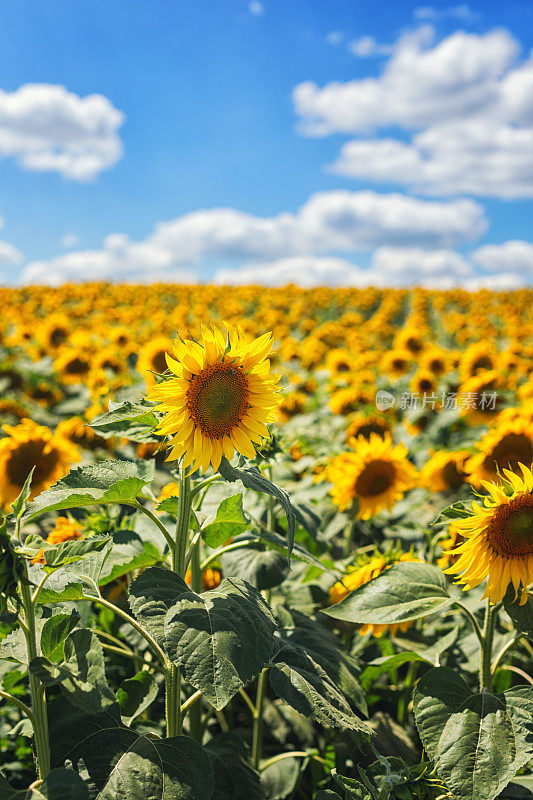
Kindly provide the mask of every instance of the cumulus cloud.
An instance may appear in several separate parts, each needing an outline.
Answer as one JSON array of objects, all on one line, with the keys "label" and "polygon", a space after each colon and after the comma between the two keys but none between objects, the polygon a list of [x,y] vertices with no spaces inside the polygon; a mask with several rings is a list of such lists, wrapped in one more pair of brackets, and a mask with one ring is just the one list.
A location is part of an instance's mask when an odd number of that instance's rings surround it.
[{"label": "cumulus cloud", "polygon": [[98,279],[137,280],[154,280],[155,276],[190,281],[196,280],[196,268],[206,259],[214,257],[242,263],[275,261],[293,256],[347,253],[370,249],[382,245],[396,246],[449,247],[475,240],[486,230],[487,225],[482,206],[470,200],[442,202],[422,200],[398,194],[379,194],[372,192],[333,191],[314,194],[296,213],[285,212],[273,217],[258,217],[227,207],[196,211],[156,225],[152,234],[142,241],[134,242],[122,234],[113,234],[105,238],[102,249],[70,252],[51,259],[31,262],[23,269],[23,282],[59,283],[66,280]]},{"label": "cumulus cloud", "polygon": [[533,244],[523,240],[510,240],[501,244],[484,245],[473,252],[472,257],[477,265],[490,272],[508,272],[523,276],[533,277]]},{"label": "cumulus cloud", "polygon": [[92,181],[100,172],[116,163],[122,155],[122,145],[117,132],[125,117],[105,96],[94,94],[81,97],[60,85],[42,84],[26,84],[12,92],[0,91],[0,158],[11,157],[25,169],[42,172],[46,171],[57,172],[68,178],[81,181]]},{"label": "cumulus cloud", "polygon": [[254,16],[261,16],[264,12],[264,8],[262,3],[257,0],[251,0],[248,7],[250,13]]},{"label": "cumulus cloud", "polygon": [[363,270],[355,264],[347,260],[334,257],[300,256],[294,256],[265,263],[255,263],[236,268],[218,270],[214,277],[214,282],[223,285],[243,285],[258,284],[270,286],[282,286],[291,283],[307,288],[323,285],[332,286],[360,286],[367,285],[372,282],[372,277],[368,270]]},{"label": "cumulus cloud", "polygon": [[[1,239],[0,240],[0,266],[17,266],[23,262],[23,255],[17,247]],[[0,217],[0,230],[4,225],[4,220]],[[2,279],[2,275],[0,272],[0,280]]]},{"label": "cumulus cloud", "polygon": [[[511,199],[533,196],[533,57],[517,64],[519,44],[506,30],[496,30],[480,35],[458,31],[436,44],[432,44],[433,29],[426,25],[401,37],[379,77],[329,84],[321,88],[311,82],[301,83],[294,91],[295,107],[300,116],[300,130],[307,135],[323,136],[334,132],[357,134],[361,137],[345,143],[332,169],[337,173],[361,179],[406,185],[415,192],[433,195],[467,194]],[[389,137],[389,131],[392,126],[403,128],[411,139]],[[363,49],[371,50],[373,42],[359,40]],[[385,131],[385,139],[374,136]]]}]

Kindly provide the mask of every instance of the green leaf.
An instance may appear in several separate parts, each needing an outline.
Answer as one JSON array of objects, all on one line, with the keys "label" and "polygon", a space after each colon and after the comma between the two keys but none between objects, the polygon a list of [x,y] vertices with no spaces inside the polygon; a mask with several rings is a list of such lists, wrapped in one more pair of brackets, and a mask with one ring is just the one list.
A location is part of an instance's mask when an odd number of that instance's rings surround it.
[{"label": "green leaf", "polygon": [[80,617],[77,611],[73,611],[69,614],[63,613],[56,614],[46,621],[43,626],[40,639],[40,643],[41,651],[44,657],[55,663],[61,662],[64,657],[64,642],[67,637],[79,622]]},{"label": "green leaf", "polygon": [[165,649],[172,661],[179,666],[185,679],[196,689],[201,689],[208,701],[217,709],[222,709],[243,685],[255,677],[268,662],[275,648],[274,632],[276,623],[267,605],[258,591],[244,581],[236,578],[225,578],[216,589],[198,595],[187,588],[177,598],[165,617]]},{"label": "green leaf", "polygon": [[78,540],[62,542],[54,546],[46,546],[42,549],[45,560],[43,567],[44,571],[51,572],[80,560],[85,557],[90,556],[95,552],[103,549],[112,542],[109,536],[97,536]]},{"label": "green leaf", "polygon": [[245,746],[240,738],[235,734],[221,734],[210,741],[206,746],[206,751],[211,756],[216,790],[216,800],[264,800],[265,796],[258,773],[248,764],[248,756]]},{"label": "green leaf", "polygon": [[69,769],[60,768],[52,770],[37,788],[29,788],[25,790],[14,790],[0,774],[0,800],[89,800],[89,790],[77,773]]},{"label": "green leaf", "polygon": [[[95,586],[98,585],[102,569],[110,553],[110,546],[106,545],[103,549],[88,551],[83,558],[58,569],[52,572],[38,595],[38,602],[42,604],[58,602],[81,600],[87,594],[95,594]],[[31,582],[38,586],[44,576],[44,570],[38,565],[31,567],[29,574]]]},{"label": "green leaf", "polygon": [[140,671],[131,678],[124,680],[117,692],[117,697],[120,707],[123,720],[127,726],[138,716],[150,706],[157,696],[159,690],[156,682],[153,676],[147,671]]},{"label": "green leaf", "polygon": [[303,648],[312,659],[323,668],[331,681],[360,712],[366,715],[368,710],[365,695],[359,680],[360,669],[357,660],[347,652],[344,644],[335,633],[316,620],[310,618],[298,611],[279,606],[277,610],[277,615],[281,626],[280,635],[284,642],[293,646]]},{"label": "green leaf", "polygon": [[253,490],[271,495],[283,506],[287,519],[287,550],[289,560],[294,543],[296,515],[288,494],[282,489],[264,477],[257,467],[253,466],[243,469],[238,469],[234,467],[223,456],[219,469],[219,473],[229,482],[241,481],[245,487]]},{"label": "green leaf", "polygon": [[261,772],[261,780],[266,796],[267,800],[285,800],[293,795],[299,780],[301,771],[302,758],[286,758],[269,766]]},{"label": "green leaf", "polygon": [[34,466],[28,476],[20,493],[11,505],[11,509],[14,515],[17,519],[23,515],[26,509],[27,501],[31,493],[31,484],[34,472],[37,467]]},{"label": "green leaf", "polygon": [[103,565],[98,581],[99,586],[103,586],[134,570],[143,569],[156,563],[161,560],[161,554],[152,542],[143,540],[139,534],[128,530],[120,530],[112,533],[113,546]]},{"label": "green leaf", "polygon": [[107,461],[75,469],[48,490],[39,495],[27,508],[27,521],[52,511],[95,505],[118,503],[132,504],[141,494],[143,488],[153,480],[155,468],[154,463],[147,461]]},{"label": "green leaf", "polygon": [[289,567],[285,556],[274,550],[266,550],[259,545],[250,544],[248,548],[225,552],[221,558],[223,573],[228,576],[237,575],[251,585],[260,590],[270,589],[281,584],[289,572]]},{"label": "green leaf", "polygon": [[494,800],[516,774],[533,756],[533,688],[519,687],[497,695],[471,693],[465,682],[452,669],[441,667],[429,671],[420,680],[415,691],[414,700],[415,721],[425,749],[437,763],[439,772],[457,800]]},{"label": "green leaf", "polygon": [[339,603],[323,611],[323,613],[336,619],[354,623],[391,624],[414,620],[436,611],[450,604],[452,600],[449,595],[444,574],[439,568],[428,564],[412,562],[396,563],[372,580],[350,593]]},{"label": "green leaf", "polygon": [[151,567],[140,574],[131,584],[129,594],[129,603],[133,614],[162,648],[165,649],[165,616],[178,597],[191,591],[189,587],[182,578],[172,571],[158,567]]},{"label": "green leaf", "polygon": [[369,729],[354,713],[343,696],[322,668],[302,649],[286,645],[277,653],[269,675],[270,684],[277,695],[305,717],[311,717],[324,726],[343,729],[356,730],[369,733]]},{"label": "green leaf", "polygon": [[463,519],[469,517],[471,514],[471,509],[464,501],[457,501],[450,505],[440,512],[439,516],[434,520],[433,525],[440,525],[447,524],[454,519]]},{"label": "green leaf", "polygon": [[243,512],[243,497],[241,493],[226,498],[221,502],[217,510],[215,519],[203,527],[202,532],[202,537],[208,546],[215,548],[219,547],[224,544],[227,540],[242,533],[248,528],[249,524]]},{"label": "green leaf", "polygon": [[104,660],[102,647],[95,634],[87,629],[76,629],[68,635],[64,643],[64,662],[56,666],[47,659],[39,656],[30,662],[29,669],[31,673],[36,675],[44,684],[50,686],[59,684],[62,691],[70,702],[82,708],[89,713],[96,713],[116,703],[116,697],[109,687],[105,675]]},{"label": "green leaf", "polygon": [[141,735],[121,725],[118,704],[96,715],[89,715],[61,699],[52,701],[49,705],[51,755],[53,764],[63,764],[67,759],[76,766],[82,760],[92,785],[100,800],[202,800],[212,800],[214,786],[211,760],[207,752],[190,737],[182,736],[162,740]]},{"label": "green leaf", "polygon": [[125,437],[133,441],[158,441],[161,440],[152,433],[160,421],[154,412],[153,407],[147,403],[132,403],[128,401],[117,403],[110,401],[109,405],[110,411],[96,418],[90,423],[90,427],[101,437],[106,438],[116,436]]},{"label": "green leaf", "polygon": [[504,599],[504,606],[507,613],[511,619],[516,629],[533,640],[533,596],[529,594],[527,601],[523,606],[519,605],[519,602],[514,600],[515,596],[514,588],[511,583]]}]

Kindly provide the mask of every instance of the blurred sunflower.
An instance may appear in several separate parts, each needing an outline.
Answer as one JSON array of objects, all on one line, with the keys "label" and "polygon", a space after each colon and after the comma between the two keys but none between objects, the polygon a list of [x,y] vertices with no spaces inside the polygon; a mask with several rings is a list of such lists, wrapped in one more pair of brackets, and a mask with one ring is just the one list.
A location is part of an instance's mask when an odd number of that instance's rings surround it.
[{"label": "blurred sunflower", "polygon": [[438,386],[438,381],[435,375],[430,371],[423,369],[419,369],[412,378],[409,384],[411,391],[416,394],[423,395],[434,395]]},{"label": "blurred sunflower", "polygon": [[468,459],[465,466],[469,482],[478,487],[483,480],[498,480],[498,473],[507,468],[514,472],[518,472],[520,463],[528,465],[533,464],[533,429],[528,419],[521,418],[510,422],[505,422],[488,431],[477,446],[479,452]]},{"label": "blurred sunflower", "polygon": [[61,378],[64,383],[71,384],[81,383],[91,370],[92,363],[91,358],[87,355],[87,351],[81,348],[62,348],[54,362],[54,368],[56,372]]},{"label": "blurred sunflower", "polygon": [[445,492],[457,490],[465,481],[466,477],[465,466],[466,459],[470,456],[470,452],[466,450],[460,450],[456,451],[439,451],[433,454],[419,472],[419,484],[424,487],[434,492]]},{"label": "blurred sunflower", "polygon": [[410,371],[413,355],[407,350],[394,349],[386,353],[382,358],[380,364],[380,370],[391,377],[396,379],[401,377]]},{"label": "blurred sunflower", "polygon": [[470,515],[465,518],[453,520],[449,528],[466,540],[450,552],[459,556],[456,562],[445,571],[449,574],[463,573],[457,582],[464,585],[464,590],[475,587],[488,577],[484,597],[494,604],[502,600],[509,585],[513,585],[516,600],[521,589],[521,605],[527,601],[527,588],[533,581],[533,475],[530,468],[520,463],[521,476],[506,469],[499,485],[483,480],[483,488],[490,494],[483,499],[483,504],[473,501]]},{"label": "blurred sunflower", "polygon": [[168,337],[160,336],[147,343],[141,348],[136,366],[137,371],[142,375],[148,385],[153,385],[155,382],[154,374],[161,374],[167,371],[166,355],[172,351],[172,341]]},{"label": "blurred sunflower", "polygon": [[502,386],[502,381],[497,370],[486,370],[466,380],[459,388],[457,395],[457,402],[461,415],[466,417],[469,424],[475,425],[490,424],[502,410],[503,396],[501,392]]},{"label": "blurred sunflower", "polygon": [[[329,591],[330,604],[335,604],[339,602],[351,592],[372,580],[395,563],[404,562],[417,562],[421,561],[409,552],[403,553],[394,552],[386,554],[376,553],[370,560],[357,566],[354,570],[349,572],[338,582],[333,585]],[[361,636],[370,633],[375,637],[381,637],[385,631],[389,631],[393,637],[398,631],[405,632],[413,625],[411,621],[391,625],[366,623],[360,626],[358,631]]]},{"label": "blurred sunflower", "polygon": [[453,363],[453,359],[448,352],[436,346],[433,346],[421,354],[419,365],[421,369],[430,372],[433,376],[441,377],[445,375],[451,370]]},{"label": "blurred sunflower", "polygon": [[393,416],[387,416],[384,414],[367,414],[363,412],[357,412],[352,418],[349,423],[346,430],[346,439],[348,444],[352,445],[352,439],[356,439],[361,436],[368,440],[373,432],[382,438],[391,433],[394,420]]},{"label": "blurred sunflower", "polygon": [[278,417],[281,422],[286,422],[294,416],[303,412],[307,403],[308,399],[307,395],[301,391],[295,390],[283,395],[282,400],[278,409]]},{"label": "blurred sunflower", "polygon": [[492,343],[485,341],[480,341],[469,346],[463,353],[460,358],[459,367],[459,374],[462,382],[472,377],[485,370],[493,370],[497,365],[498,355]]},{"label": "blurred sunflower", "polygon": [[31,470],[35,466],[32,482],[30,499],[32,499],[65,475],[72,463],[80,459],[78,448],[67,439],[44,426],[40,426],[28,419],[25,419],[17,426],[4,425],[3,430],[8,435],[0,440],[0,506],[7,507],[20,493]]},{"label": "blurred sunflower", "polygon": [[171,437],[171,451],[167,461],[184,456],[183,466],[206,470],[210,465],[217,471],[223,455],[230,461],[235,450],[248,458],[254,458],[256,453],[255,445],[270,437],[266,423],[275,421],[275,412],[280,403],[278,384],[279,376],[271,373],[267,356],[273,346],[272,335],[268,333],[250,343],[242,329],[226,326],[226,337],[216,326],[210,330],[202,324],[200,344],[191,340],[174,341],[172,348],[174,356],[167,355],[167,363],[174,376],[150,388],[148,394],[149,399],[159,402],[159,409],[166,413],[158,428],[159,434]]},{"label": "blurred sunflower", "polygon": [[360,436],[353,444],[354,452],[344,452],[330,461],[325,470],[325,478],[333,484],[331,494],[333,501],[341,510],[346,510],[355,500],[357,504],[356,519],[368,519],[385,508],[390,509],[404,496],[405,492],[414,487],[416,483],[416,468],[407,458],[407,448],[402,443],[394,446],[389,435],[382,438],[372,432],[368,440]]}]

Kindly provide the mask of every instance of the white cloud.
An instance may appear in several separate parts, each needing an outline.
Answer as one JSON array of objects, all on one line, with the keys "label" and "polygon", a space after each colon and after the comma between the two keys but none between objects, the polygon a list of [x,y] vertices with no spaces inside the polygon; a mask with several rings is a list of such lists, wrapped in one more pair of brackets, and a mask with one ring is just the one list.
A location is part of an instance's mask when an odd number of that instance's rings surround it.
[{"label": "white cloud", "polygon": [[368,35],[349,42],[348,47],[349,51],[354,55],[361,58],[383,55],[389,55],[393,50],[392,46],[378,43],[374,37]]},{"label": "white cloud", "polygon": [[[15,266],[21,264],[24,260],[23,255],[17,247],[5,241],[0,239],[0,266]],[[0,217],[0,229],[2,229],[4,225],[4,220]],[[2,274],[0,272],[0,279],[2,278]]]},{"label": "white cloud", "polygon": [[146,239],[135,243],[122,233],[108,236],[100,250],[69,252],[51,259],[31,262],[23,269],[23,282],[55,282],[105,278],[121,280],[154,280],[156,276],[191,281],[196,281],[195,267],[212,257],[245,263],[252,261],[264,263],[294,256],[346,253],[372,249],[381,245],[409,247],[448,248],[477,239],[487,228],[482,206],[470,200],[457,200],[450,202],[427,201],[396,194],[379,194],[372,192],[331,191],[312,195],[296,213],[285,212],[273,217],[258,217],[229,208],[196,211],[166,222],[160,222]]},{"label": "white cloud", "polygon": [[533,277],[533,243],[521,240],[510,240],[501,244],[484,245],[473,252],[472,257],[476,264],[490,272],[497,272],[501,270],[529,277]]},{"label": "white cloud", "polygon": [[254,16],[261,16],[264,12],[264,8],[262,3],[257,0],[251,0],[248,7],[250,13]]},{"label": "white cloud", "polygon": [[467,281],[463,288],[473,291],[483,288],[493,291],[513,290],[525,286],[524,276],[514,273],[501,273],[496,275],[486,276],[478,276]]},{"label": "white cloud", "polygon": [[79,245],[80,241],[80,237],[76,233],[68,232],[63,235],[60,239],[60,246],[65,249],[72,249]]},{"label": "white cloud", "polygon": [[81,97],[60,85],[42,84],[27,84],[12,92],[0,91],[0,158],[12,157],[26,170],[58,172],[68,178],[83,181],[89,181],[95,178],[100,171],[114,165],[122,156],[122,145],[117,132],[125,117],[105,96],[97,94]]},{"label": "white cloud", "polygon": [[474,271],[472,265],[465,260],[460,254],[452,250],[425,250],[421,248],[404,248],[382,247],[376,250],[372,259],[372,269],[383,278],[385,285],[419,285],[443,288],[464,284],[465,280],[472,277]]},{"label": "white cloud", "polygon": [[423,6],[419,7],[414,10],[414,18],[422,20],[438,21],[446,18],[455,19],[467,23],[476,21],[479,17],[478,13],[473,11],[467,4],[460,4],[452,7],[439,9],[429,6]]},{"label": "white cloud", "polygon": [[[533,56],[521,63],[516,62],[520,46],[507,30],[495,30],[482,35],[456,32],[435,45],[431,44],[432,27],[424,26],[399,38],[380,77],[329,84],[321,88],[310,82],[301,84],[294,89],[295,106],[301,118],[299,129],[305,134],[321,136],[336,132],[357,134],[361,137],[345,143],[333,168],[336,173],[367,180],[405,185],[415,192],[440,196],[466,194],[507,199],[533,197]],[[359,54],[371,54],[376,44],[370,36],[357,42]],[[391,138],[389,131],[392,126],[404,129],[409,137]],[[386,130],[386,138],[368,137]]]},{"label": "white cloud", "polygon": [[248,264],[239,268],[219,270],[214,277],[214,282],[223,285],[242,285],[257,284],[271,286],[281,286],[293,283],[306,288],[323,285],[332,286],[358,286],[367,285],[371,280],[370,272],[361,269],[353,263],[343,259],[332,257],[302,256],[293,256],[272,262]]}]

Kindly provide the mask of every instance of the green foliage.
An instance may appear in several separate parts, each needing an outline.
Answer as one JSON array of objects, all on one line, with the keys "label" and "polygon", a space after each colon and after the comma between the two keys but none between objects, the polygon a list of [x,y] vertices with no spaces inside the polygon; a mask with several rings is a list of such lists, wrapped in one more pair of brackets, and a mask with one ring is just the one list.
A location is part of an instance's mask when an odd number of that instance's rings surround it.
[{"label": "green foliage", "polygon": [[224,499],[220,504],[217,510],[215,519],[202,527],[202,537],[208,546],[216,548],[222,545],[227,540],[240,534],[248,528],[249,524],[243,512],[243,501],[242,492]]}]

